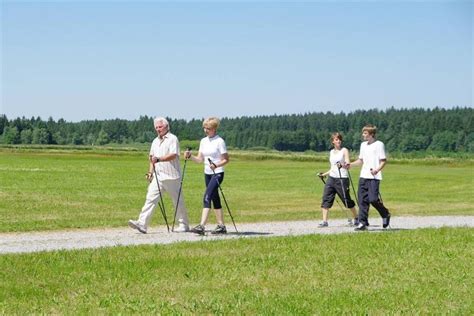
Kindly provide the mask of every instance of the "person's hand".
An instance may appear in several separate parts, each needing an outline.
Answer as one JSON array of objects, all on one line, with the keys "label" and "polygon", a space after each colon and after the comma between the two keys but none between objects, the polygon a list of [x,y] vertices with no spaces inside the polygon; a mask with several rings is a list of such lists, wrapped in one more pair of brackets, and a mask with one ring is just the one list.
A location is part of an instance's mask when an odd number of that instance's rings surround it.
[{"label": "person's hand", "polygon": [[350,169],[351,165],[350,163],[345,163],[342,167],[345,169]]},{"label": "person's hand", "polygon": [[212,169],[210,170],[215,170],[217,167],[217,165],[209,158],[208,157],[209,167]]},{"label": "person's hand", "polygon": [[184,158],[187,159],[191,158],[192,155],[191,150],[187,149],[184,153]]},{"label": "person's hand", "polygon": [[377,169],[372,169],[371,167],[370,171],[373,176],[374,176],[380,171]]},{"label": "person's hand", "polygon": [[149,172],[145,174],[146,179],[150,184],[153,178],[153,174],[150,172]]},{"label": "person's hand", "polygon": [[154,164],[160,161],[160,158],[159,157],[151,156],[150,157],[151,164],[152,163]]},{"label": "person's hand", "polygon": [[323,178],[325,177],[323,173],[322,172],[318,172],[317,175],[318,177],[322,179]]},{"label": "person's hand", "polygon": [[347,161],[340,161],[336,163],[336,164],[338,168],[338,169],[345,168],[343,169],[347,169],[350,168],[346,166],[349,164],[345,162]]}]

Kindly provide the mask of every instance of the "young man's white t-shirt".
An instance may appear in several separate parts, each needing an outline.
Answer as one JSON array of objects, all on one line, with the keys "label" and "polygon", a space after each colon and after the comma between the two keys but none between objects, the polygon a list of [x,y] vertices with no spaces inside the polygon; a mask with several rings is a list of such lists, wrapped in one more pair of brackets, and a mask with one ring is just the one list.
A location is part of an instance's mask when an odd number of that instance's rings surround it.
[{"label": "young man's white t-shirt", "polygon": [[[204,164],[205,168],[204,170],[205,174],[213,175],[213,172],[208,161],[209,157],[214,164],[218,164],[222,161],[221,156],[227,152],[226,146],[224,140],[220,136],[216,135],[212,138],[208,137],[203,138],[200,143],[199,151],[204,158]],[[219,167],[213,170],[215,173],[219,173],[224,172],[224,167]]]},{"label": "young man's white t-shirt", "polygon": [[380,166],[380,160],[385,160],[386,158],[385,150],[383,142],[377,140],[370,144],[366,141],[361,144],[360,148],[359,159],[362,159],[363,163],[360,174],[360,178],[382,180],[382,171],[378,172],[375,176],[371,174],[370,169],[378,169]]}]

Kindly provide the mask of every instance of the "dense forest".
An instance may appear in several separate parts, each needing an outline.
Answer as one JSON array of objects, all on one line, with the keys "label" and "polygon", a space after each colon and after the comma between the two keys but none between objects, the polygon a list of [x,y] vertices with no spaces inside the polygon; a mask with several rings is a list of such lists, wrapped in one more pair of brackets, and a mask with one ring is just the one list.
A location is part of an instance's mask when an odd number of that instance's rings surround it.
[{"label": "dense forest", "polygon": [[[282,151],[327,151],[330,147],[330,134],[335,131],[343,132],[344,138],[344,145],[349,148],[358,150],[361,140],[361,128],[368,123],[378,126],[378,138],[385,142],[388,151],[409,152],[426,150],[452,152],[474,152],[474,110],[470,108],[399,109],[391,108],[385,111],[375,110],[360,110],[349,113],[310,113],[290,115],[278,115],[230,118],[222,118],[219,133],[225,140],[229,147],[244,149],[266,148]],[[150,143],[156,135],[153,126],[153,117],[142,116],[137,120],[130,121],[121,119],[105,120],[90,120],[78,122],[67,122],[62,119],[55,121],[50,117],[46,122],[39,117],[9,119],[4,115],[0,115],[0,144],[59,144],[94,145],[144,143]],[[168,118],[172,132],[178,136],[180,140],[197,140],[203,137],[202,119],[187,120]]]}]

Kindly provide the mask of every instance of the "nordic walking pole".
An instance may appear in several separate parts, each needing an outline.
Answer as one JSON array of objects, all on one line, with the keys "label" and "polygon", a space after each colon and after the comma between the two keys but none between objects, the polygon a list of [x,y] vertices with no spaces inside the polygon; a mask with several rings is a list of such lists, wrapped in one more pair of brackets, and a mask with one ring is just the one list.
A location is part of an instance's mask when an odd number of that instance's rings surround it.
[{"label": "nordic walking pole", "polygon": [[[161,212],[167,226],[168,234],[170,231],[169,226],[166,215],[165,206],[163,200],[161,189],[159,184],[157,172],[155,166],[155,165],[152,160],[153,169],[155,177],[159,192],[160,196],[160,201],[158,201],[158,204],[160,208]],[[161,205],[160,203],[161,201]]]},{"label": "nordic walking pole", "polygon": [[[183,170],[183,172],[181,176],[180,186],[177,200],[176,205],[173,221],[172,230],[170,231],[174,232],[174,229],[176,217],[177,214],[180,197],[182,190],[183,182],[185,174],[186,167],[187,161],[189,159],[185,159]],[[191,148],[187,147],[186,150],[187,151],[191,150]]]},{"label": "nordic walking pole", "polygon": [[357,205],[359,208],[358,204],[359,205],[356,191],[355,190],[352,179],[349,169],[345,169],[347,170],[350,182],[354,195],[354,196],[356,200]]},{"label": "nordic walking pole", "polygon": [[[379,198],[382,204],[383,204],[383,200],[380,192],[380,187],[379,189],[379,193],[378,191],[379,197]],[[374,180],[376,180],[376,175],[373,174]],[[372,168],[371,168],[370,169],[371,174],[373,170]]]},{"label": "nordic walking pole", "polygon": [[[346,215],[348,214],[347,211],[348,207],[346,194],[344,185],[343,184],[342,176],[341,173],[340,168],[341,170],[341,165],[338,161],[337,166],[339,174],[339,178],[342,189],[344,201],[344,205],[346,206]],[[348,215],[348,220],[352,220],[351,219]]]},{"label": "nordic walking pole", "polygon": [[[233,223],[235,229],[238,234],[238,231],[236,227],[235,222],[232,215],[229,207],[227,202],[223,191],[221,187],[218,179],[214,170],[214,169],[211,168],[211,170],[212,170],[219,188],[222,195],[227,209]],[[215,168],[216,166],[209,157],[208,159],[209,163],[213,165],[214,165]]]},{"label": "nordic walking pole", "polygon": [[358,198],[358,196],[355,190],[352,179],[350,172],[348,168],[345,168],[347,171],[349,178],[350,182],[354,195],[356,201],[357,207],[359,207]]}]

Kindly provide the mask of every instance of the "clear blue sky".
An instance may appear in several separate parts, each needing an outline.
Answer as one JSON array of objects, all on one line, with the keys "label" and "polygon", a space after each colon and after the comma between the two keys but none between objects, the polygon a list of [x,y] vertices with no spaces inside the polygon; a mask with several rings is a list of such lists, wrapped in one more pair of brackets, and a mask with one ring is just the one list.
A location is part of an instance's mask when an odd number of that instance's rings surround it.
[{"label": "clear blue sky", "polygon": [[349,112],[359,109],[388,108],[473,106],[473,1],[354,1],[274,2],[268,1],[222,2],[104,1],[15,1],[1,0],[1,112],[10,119],[21,116],[72,120],[120,118],[137,119],[140,115],[163,116],[187,119],[211,116],[230,117],[313,112]]}]

